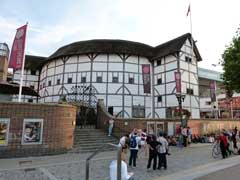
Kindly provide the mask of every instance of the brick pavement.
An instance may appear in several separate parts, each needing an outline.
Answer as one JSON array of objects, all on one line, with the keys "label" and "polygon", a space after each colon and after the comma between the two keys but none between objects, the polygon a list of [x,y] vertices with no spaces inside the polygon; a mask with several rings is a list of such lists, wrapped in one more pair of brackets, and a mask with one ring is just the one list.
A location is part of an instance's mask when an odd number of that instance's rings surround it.
[{"label": "brick pavement", "polygon": [[[0,160],[0,180],[36,180],[78,180],[84,180],[85,174],[85,160],[90,154],[66,154],[64,155],[54,156],[36,157],[21,159]],[[213,162],[218,160],[211,158],[211,150],[212,146],[206,145],[207,146],[192,147],[181,149],[174,147],[171,148],[171,156],[168,156],[168,170],[159,170],[153,171],[152,169],[148,170],[146,168],[147,162],[147,158],[142,157],[140,156],[137,160],[137,167],[133,169],[134,168],[129,168],[129,171],[133,171],[135,173],[134,178],[137,180],[149,180],[154,179],[168,175],[177,172],[184,170],[190,169],[207,163]],[[109,165],[112,160],[116,158],[116,152],[104,152],[97,155],[90,163],[90,174],[91,180],[109,180]],[[23,164],[19,165],[18,161],[29,160],[30,158],[32,162],[28,164]],[[22,168],[29,168],[27,169],[20,169]],[[2,170],[7,169],[9,170]]]}]

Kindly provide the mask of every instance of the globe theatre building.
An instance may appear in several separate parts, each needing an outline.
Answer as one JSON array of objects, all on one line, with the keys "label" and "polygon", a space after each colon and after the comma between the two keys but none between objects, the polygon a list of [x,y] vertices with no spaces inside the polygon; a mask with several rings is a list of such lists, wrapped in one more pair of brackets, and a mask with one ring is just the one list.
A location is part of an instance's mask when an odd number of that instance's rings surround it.
[{"label": "globe theatre building", "polygon": [[[181,106],[190,111],[192,118],[200,118],[199,101],[198,70],[198,61],[202,60],[197,48],[189,33],[155,47],[140,43],[122,40],[93,40],[76,42],[60,48],[48,58],[32,56],[26,56],[24,85],[32,87],[39,93],[40,97],[23,96],[24,102],[47,102],[45,103],[57,102],[64,96],[67,100],[73,98],[77,93],[82,100],[89,101],[93,98],[96,100],[102,99],[108,111],[120,117],[140,117],[145,118],[149,117],[158,118],[167,118],[171,108],[178,107],[178,102],[176,96],[176,84],[174,72],[181,72],[181,93],[185,95],[184,101]],[[150,87],[148,93],[144,92],[143,70],[143,66],[149,67],[150,73],[149,72]],[[13,77],[14,82],[19,82],[20,71],[15,71]],[[12,100],[17,101],[17,95]]]}]

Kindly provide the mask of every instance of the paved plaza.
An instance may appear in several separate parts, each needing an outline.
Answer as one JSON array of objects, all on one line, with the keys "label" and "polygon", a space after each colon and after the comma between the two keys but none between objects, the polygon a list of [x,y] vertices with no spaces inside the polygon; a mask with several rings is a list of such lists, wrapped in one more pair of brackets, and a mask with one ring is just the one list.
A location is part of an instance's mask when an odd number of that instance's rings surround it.
[{"label": "paved plaza", "polygon": [[[85,159],[91,154],[85,154],[69,153],[65,154],[56,156],[49,156],[35,157],[12,159],[0,159],[0,180],[70,180],[85,180]],[[147,158],[142,153],[137,160],[137,167],[133,169],[134,168],[129,168],[129,171],[135,172],[134,179],[139,180],[145,180],[160,179],[176,173],[180,176],[179,172],[201,166],[210,163],[219,162],[223,160],[212,158],[211,153],[212,145],[200,144],[199,146],[198,144],[187,148],[182,149],[175,147],[170,147],[171,154],[168,158],[168,170],[157,170],[153,171],[152,169],[147,170]],[[116,158],[116,152],[111,152],[104,152],[99,154],[93,158],[90,163],[90,180],[109,180],[109,165],[112,160]]]}]

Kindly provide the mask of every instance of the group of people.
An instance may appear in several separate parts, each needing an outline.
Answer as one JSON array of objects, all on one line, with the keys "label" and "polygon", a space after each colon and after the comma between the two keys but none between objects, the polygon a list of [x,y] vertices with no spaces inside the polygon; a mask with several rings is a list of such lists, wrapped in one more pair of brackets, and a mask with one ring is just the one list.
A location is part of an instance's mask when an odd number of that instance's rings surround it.
[{"label": "group of people", "polygon": [[[126,180],[131,178],[133,175],[133,173],[127,173],[127,161],[126,156],[127,158],[128,148],[130,153],[129,157],[128,164],[129,167],[136,168],[137,164],[137,159],[140,155],[143,156],[147,157],[148,155],[148,161],[146,165],[147,169],[151,168],[152,165],[153,170],[159,169],[159,170],[163,167],[166,171],[167,167],[167,155],[170,155],[168,151],[168,142],[165,137],[164,133],[160,132],[158,136],[156,136],[153,134],[148,134],[146,130],[147,129],[141,130],[134,128],[132,132],[128,134],[126,134],[122,137],[121,137],[118,145],[122,147],[121,160],[122,158],[122,179]],[[112,172],[116,172],[117,165],[117,161],[113,161],[110,166],[110,174],[111,180],[114,180],[117,174]]]},{"label": "group of people", "polygon": [[223,159],[227,157],[233,153],[236,152],[239,154],[239,150],[237,144],[237,142],[239,138],[239,133],[237,128],[236,126],[233,130],[227,131],[224,129],[223,129],[218,138],[218,142],[220,146],[222,157]]}]

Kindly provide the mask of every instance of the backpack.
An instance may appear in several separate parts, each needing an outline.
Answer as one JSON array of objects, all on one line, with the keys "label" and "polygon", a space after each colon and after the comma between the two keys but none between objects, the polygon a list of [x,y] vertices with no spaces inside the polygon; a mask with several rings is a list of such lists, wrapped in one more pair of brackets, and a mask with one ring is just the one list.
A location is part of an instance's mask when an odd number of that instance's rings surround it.
[{"label": "backpack", "polygon": [[132,136],[130,140],[130,148],[136,148],[137,146],[137,142],[136,137],[138,136]]}]

